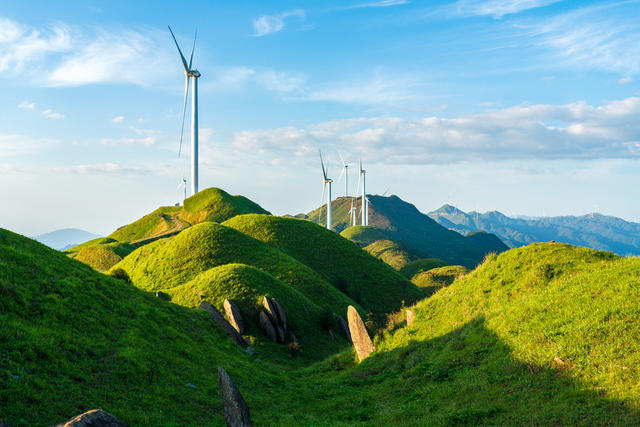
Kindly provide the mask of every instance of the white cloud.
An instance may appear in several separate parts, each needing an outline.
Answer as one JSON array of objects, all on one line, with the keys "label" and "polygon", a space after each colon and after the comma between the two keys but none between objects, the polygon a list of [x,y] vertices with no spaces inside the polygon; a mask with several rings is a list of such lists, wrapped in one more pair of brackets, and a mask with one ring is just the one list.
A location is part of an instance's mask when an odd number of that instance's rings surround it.
[{"label": "white cloud", "polygon": [[159,132],[151,129],[143,129],[132,127],[128,128],[136,135],[135,137],[129,136],[117,138],[101,138],[100,143],[104,145],[135,145],[150,146],[154,144],[157,140],[157,136]]},{"label": "white cloud", "polygon": [[57,140],[42,138],[31,138],[23,135],[15,134],[0,134],[0,152],[4,158],[4,156],[16,156],[34,153],[59,144]]},{"label": "white cloud", "polygon": [[27,101],[22,101],[18,106],[18,108],[23,109],[31,109],[31,110],[35,109],[35,104]]},{"label": "white cloud", "polygon": [[638,11],[637,2],[617,2],[583,8],[530,24],[521,24],[527,35],[534,38],[534,43],[550,49],[564,63],[582,68],[592,68],[610,71],[633,74],[640,71],[640,22],[637,18]]},{"label": "white cloud", "polygon": [[85,164],[64,166],[50,169],[54,172],[59,173],[66,173],[86,175],[152,175],[171,176],[175,173],[174,169],[166,165],[147,165],[127,166],[111,162],[104,162],[106,163]]},{"label": "white cloud", "polygon": [[114,123],[120,123],[124,121],[125,119],[125,117],[121,115],[120,116],[116,116],[111,120],[113,124]]},{"label": "white cloud", "polygon": [[64,115],[61,114],[53,111],[52,109],[47,109],[43,111],[42,112],[41,114],[48,118],[53,119],[60,119],[64,118]]},{"label": "white cloud", "polygon": [[407,4],[410,2],[407,0],[380,0],[380,1],[358,4],[351,6],[344,7],[344,9],[351,9],[368,8],[385,7],[401,5]]},{"label": "white cloud", "polygon": [[212,75],[209,81],[203,84],[203,89],[209,89],[217,91],[226,91],[243,89],[247,84],[256,84],[269,91],[289,93],[302,88],[306,80],[306,76],[300,72],[279,71],[271,69],[256,69],[243,66],[217,69],[212,71]]},{"label": "white cloud", "polygon": [[491,16],[495,18],[500,18],[505,15],[514,14],[531,9],[542,7],[555,3],[562,0],[460,0],[453,5],[459,14],[464,15],[468,15]]},{"label": "white cloud", "polygon": [[304,10],[300,9],[295,9],[297,10],[283,12],[275,15],[264,15],[258,18],[253,21],[254,33],[255,37],[261,37],[273,33],[281,31],[284,28],[287,18],[294,17],[298,18],[300,21],[304,21],[306,17]]},{"label": "white cloud", "polygon": [[626,77],[620,78],[618,81],[619,84],[624,85],[632,83],[633,81],[632,77],[628,76]]},{"label": "white cloud", "polygon": [[575,159],[640,158],[640,123],[635,119],[640,113],[640,98],[628,98],[595,106],[582,102],[560,105],[546,105],[518,106],[453,118],[433,117],[411,120],[400,118],[364,118],[329,121],[301,128],[293,126],[267,130],[238,131],[232,138],[232,148],[249,153],[278,153],[282,156],[304,156],[315,153],[317,147],[355,152],[366,152],[370,160],[394,164],[422,164],[515,159]]}]

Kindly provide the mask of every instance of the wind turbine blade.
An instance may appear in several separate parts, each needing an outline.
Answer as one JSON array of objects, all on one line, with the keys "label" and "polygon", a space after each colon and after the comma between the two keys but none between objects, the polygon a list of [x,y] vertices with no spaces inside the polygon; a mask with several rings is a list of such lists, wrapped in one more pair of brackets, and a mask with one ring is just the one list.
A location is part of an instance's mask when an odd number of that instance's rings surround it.
[{"label": "wind turbine blade", "polygon": [[319,151],[319,155],[320,157],[322,170],[324,179],[326,180],[327,178],[327,170],[325,168],[323,160],[320,149]]},{"label": "wind turbine blade", "polygon": [[193,56],[195,46],[197,37],[197,29],[196,29],[194,37],[194,40],[191,53],[189,62],[188,66],[189,70],[191,69]]},{"label": "wind turbine blade", "polygon": [[359,165],[360,173],[364,172],[363,171],[362,166],[362,161],[360,157],[359,161]]},{"label": "wind turbine blade", "polygon": [[346,166],[347,165],[343,157],[340,152],[339,150],[338,152],[339,156],[343,164],[343,166]]},{"label": "wind turbine blade", "polygon": [[343,167],[339,176],[338,180],[340,180],[343,176],[345,173],[346,168],[344,167]]},{"label": "wind turbine blade", "polygon": [[184,128],[186,113],[187,104],[190,78],[189,76],[186,77],[184,102],[183,113],[181,131],[180,137],[179,152],[179,158],[181,155],[181,149],[183,140]]},{"label": "wind turbine blade", "polygon": [[324,200],[326,188],[326,183],[327,182],[323,183],[323,188],[321,200],[320,206],[322,206],[324,204]]},{"label": "wind turbine blade", "polygon": [[176,39],[170,27],[171,26],[168,26],[176,46],[178,50],[182,60],[185,70],[188,74],[189,70],[189,68],[187,64],[186,60],[180,49]]},{"label": "wind turbine blade", "polygon": [[358,176],[358,178],[356,190],[354,193],[356,196],[357,197],[360,188],[361,176],[362,178],[362,173],[359,173]]}]

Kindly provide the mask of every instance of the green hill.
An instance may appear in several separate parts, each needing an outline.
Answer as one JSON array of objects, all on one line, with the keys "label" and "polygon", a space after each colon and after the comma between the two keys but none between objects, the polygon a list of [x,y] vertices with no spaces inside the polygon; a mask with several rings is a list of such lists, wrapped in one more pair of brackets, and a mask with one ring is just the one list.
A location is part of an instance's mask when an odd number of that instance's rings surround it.
[{"label": "green hill", "polygon": [[270,214],[257,204],[242,196],[233,196],[218,188],[208,188],[184,200],[184,206],[161,207],[130,224],[123,226],[107,237],[123,242],[147,243],[142,241],[159,237],[172,235],[191,226],[205,221],[222,222],[237,215],[252,213]]},{"label": "green hill", "polygon": [[380,259],[392,267],[396,270],[400,270],[407,265],[417,260],[419,257],[406,249],[396,242],[389,240],[378,240],[364,247],[364,250],[373,256]]},{"label": "green hill", "polygon": [[[501,253],[509,248],[497,238],[487,234],[476,236],[463,236],[442,226],[428,216],[422,213],[413,205],[406,202],[395,196],[386,197],[373,195],[369,195],[369,226],[385,234],[386,238],[378,238],[374,240],[389,240],[401,244],[408,250],[417,254],[419,258],[439,258],[451,265],[462,265],[472,268],[481,262],[488,253]],[[332,215],[334,228],[338,231],[345,230],[349,218],[347,204],[350,208],[350,198],[340,197],[332,202]],[[326,207],[311,211],[307,216],[309,220],[321,224],[326,220]],[[355,238],[372,233],[359,230],[347,231],[347,235]],[[359,199],[356,204],[359,211]]]},{"label": "green hill", "polygon": [[399,272],[409,279],[422,272],[430,270],[436,268],[443,267],[447,265],[444,261],[436,258],[424,258],[412,262],[404,266]]},{"label": "green hill", "polygon": [[337,313],[346,312],[346,307],[354,302],[325,281],[310,268],[275,248],[236,230],[213,222],[203,222],[184,231],[170,239],[162,239],[141,247],[137,249],[110,270],[123,269],[136,287],[141,289],[153,291],[173,288],[185,284],[211,268],[234,263],[246,264],[266,272],[300,292],[320,307],[328,308]]},{"label": "green hill", "polygon": [[352,241],[362,247],[368,246],[376,241],[388,239],[388,236],[383,232],[374,227],[357,225],[346,228],[340,233],[341,236]]},{"label": "green hill", "polygon": [[[0,229],[0,415],[12,425],[53,425],[91,408],[101,407],[131,425],[224,425],[215,366],[224,365],[245,397],[256,425],[629,425],[640,425],[640,352],[639,295],[640,260],[561,244],[538,244],[491,256],[478,268],[412,308],[417,317],[411,326],[391,329],[373,339],[377,350],[359,365],[351,349],[312,364],[306,359],[287,359],[270,345],[258,342],[253,359],[221,333],[205,312],[165,302],[122,281],[109,277],[27,238]],[[239,265],[211,269],[172,296],[189,306],[196,291],[219,297],[218,289],[228,290],[249,305],[267,291],[285,300],[287,287],[253,268]],[[165,242],[175,241],[184,234],[215,224],[199,225]],[[208,286],[209,279],[225,286]],[[293,318],[303,315],[292,308]]]},{"label": "green hill", "polygon": [[214,326],[207,313],[188,309],[162,301],[122,281],[108,277],[41,244],[0,228],[0,385],[0,412],[2,419],[15,426],[57,424],[91,408],[101,407],[132,425],[182,425],[186,420],[197,425],[224,424],[222,409],[217,396],[217,378],[212,367],[224,364],[250,401],[255,385],[279,381],[275,370],[261,365],[256,366],[240,347],[234,344]]},{"label": "green hill", "polygon": [[237,216],[225,222],[225,226],[230,227],[277,248],[312,269],[324,279],[359,303],[363,308],[375,314],[380,320],[385,314],[400,308],[403,302],[409,303],[421,297],[420,291],[404,277],[400,275],[387,265],[368,254],[352,242],[331,231],[305,220],[252,214]]},{"label": "green hill", "polygon": [[424,290],[426,295],[430,296],[431,295],[438,290],[452,284],[454,280],[468,273],[470,270],[463,266],[444,266],[442,267],[434,268],[414,274],[411,279],[412,283]]}]

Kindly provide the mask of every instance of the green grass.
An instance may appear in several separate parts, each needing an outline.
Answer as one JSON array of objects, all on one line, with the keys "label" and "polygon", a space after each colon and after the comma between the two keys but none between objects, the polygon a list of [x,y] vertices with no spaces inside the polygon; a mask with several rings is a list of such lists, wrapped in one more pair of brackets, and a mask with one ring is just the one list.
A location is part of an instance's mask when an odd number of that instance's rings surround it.
[{"label": "green grass", "polygon": [[413,276],[411,280],[414,284],[423,290],[427,296],[429,296],[436,292],[436,291],[452,284],[454,280],[468,273],[469,269],[463,266],[444,266],[420,272]]},{"label": "green grass", "polygon": [[396,242],[388,240],[378,240],[366,246],[364,250],[373,256],[380,259],[392,267],[396,270],[400,270],[412,262],[418,259],[418,256],[412,253]]},{"label": "green grass", "polygon": [[412,262],[406,265],[400,269],[400,273],[404,275],[405,277],[410,278],[414,277],[417,274],[434,268],[443,267],[447,265],[447,263],[439,259],[435,258],[423,258]]},{"label": "green grass", "polygon": [[180,212],[181,207],[161,207],[130,224],[121,227],[107,237],[123,242],[130,242],[155,236],[168,231],[174,228],[176,224],[174,218],[176,214]]},{"label": "green grass", "polygon": [[235,229],[284,252],[315,271],[325,280],[360,304],[365,309],[381,320],[386,313],[399,309],[404,303],[409,304],[421,297],[421,293],[414,285],[383,262],[373,257],[352,242],[331,231],[305,220],[252,214],[237,216],[225,222],[225,226]]},{"label": "green grass", "polygon": [[383,232],[375,227],[358,225],[349,227],[343,230],[340,235],[345,238],[352,241],[362,247],[367,246],[379,240],[387,240],[390,238]]},{"label": "green grass", "polygon": [[281,251],[231,228],[212,222],[205,222],[192,227],[169,239],[163,239],[138,248],[111,269],[123,269],[135,285],[141,289],[153,291],[172,288],[186,283],[202,273],[214,267],[234,263],[247,264],[270,274],[300,292],[320,307],[327,308],[336,313],[345,312],[348,305],[356,303],[326,282],[314,271]]},{"label": "green grass", "polygon": [[89,241],[70,249],[64,252],[70,257],[86,264],[101,272],[106,271],[116,264],[135,249],[135,246],[127,243],[122,243],[110,238],[100,238]]},{"label": "green grass", "polygon": [[[347,343],[344,339],[331,339],[327,329],[336,327],[331,318],[327,319],[324,310],[295,289],[265,272],[243,264],[227,264],[207,270],[185,284],[163,291],[171,295],[171,301],[182,306],[197,308],[202,296],[224,313],[223,303],[226,298],[235,301],[241,310],[247,330],[246,334],[258,340],[262,333],[259,327],[259,312],[263,310],[262,301],[264,296],[275,298],[283,307],[287,316],[288,330],[294,333],[302,347],[301,355],[311,359],[317,359],[344,349]],[[272,351],[279,349],[287,351],[283,346],[273,345]]]}]

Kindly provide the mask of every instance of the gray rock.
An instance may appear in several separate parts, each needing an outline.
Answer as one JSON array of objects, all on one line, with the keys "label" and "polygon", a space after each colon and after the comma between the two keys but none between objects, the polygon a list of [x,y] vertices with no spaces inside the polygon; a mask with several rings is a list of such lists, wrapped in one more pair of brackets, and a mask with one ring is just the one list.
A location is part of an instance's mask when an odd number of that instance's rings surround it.
[{"label": "gray rock", "polygon": [[228,374],[220,365],[218,368],[218,383],[223,406],[226,425],[230,427],[253,426],[250,417],[249,409],[245,401],[237,387]]},{"label": "gray rock", "polygon": [[216,322],[231,339],[239,345],[245,349],[248,345],[244,339],[238,332],[223,316],[213,305],[206,301],[202,301],[199,308],[208,311]]},{"label": "gray rock", "polygon": [[225,299],[223,305],[228,319],[230,324],[236,329],[238,333],[243,334],[245,329],[243,318],[240,310],[237,304],[233,301]]},{"label": "gray rock", "polygon": [[255,353],[255,349],[253,347],[249,346],[247,346],[246,350],[245,348],[246,353],[250,356],[253,356]]},{"label": "gray rock", "polygon": [[273,323],[274,328],[278,326],[279,324],[277,309],[273,303],[271,299],[270,299],[265,296],[262,302],[264,307],[266,311]]},{"label": "gray rock", "polygon": [[365,326],[359,314],[355,308],[351,304],[348,308],[348,321],[350,333],[359,361],[366,359],[374,349],[373,345]]},{"label": "gray rock", "polygon": [[282,306],[277,300],[273,299],[271,299],[271,301],[277,312],[277,316],[279,323],[279,324],[283,329],[286,334],[287,331],[287,317],[285,312]]},{"label": "gray rock", "polygon": [[75,417],[62,424],[59,424],[55,427],[126,427],[127,425],[112,415],[101,409],[95,409],[86,412]]},{"label": "gray rock", "polygon": [[407,310],[406,313],[406,325],[409,326],[412,324],[415,319],[415,313],[412,311],[414,310]]},{"label": "gray rock", "polygon": [[265,333],[272,341],[277,342],[277,335],[276,330],[269,315],[265,311],[261,311],[259,317],[259,322],[261,327]]},{"label": "gray rock", "polygon": [[279,343],[284,343],[286,338],[285,332],[283,328],[279,325],[278,325],[276,329],[278,340]]},{"label": "gray rock", "polygon": [[337,319],[338,323],[342,329],[345,336],[349,342],[352,342],[351,335],[347,323],[343,317],[338,315]]}]

